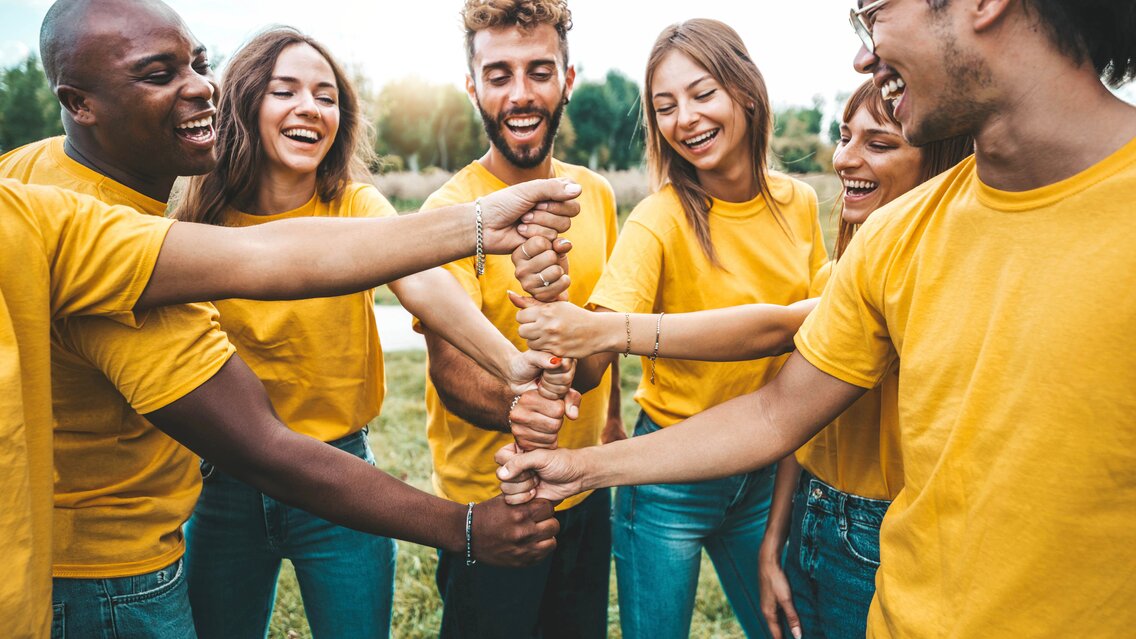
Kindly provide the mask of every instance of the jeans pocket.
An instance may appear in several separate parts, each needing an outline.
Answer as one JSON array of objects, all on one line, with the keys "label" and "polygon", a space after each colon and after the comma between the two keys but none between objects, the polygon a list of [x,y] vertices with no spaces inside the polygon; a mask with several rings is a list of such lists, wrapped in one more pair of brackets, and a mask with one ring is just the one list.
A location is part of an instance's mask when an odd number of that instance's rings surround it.
[{"label": "jeans pocket", "polygon": [[879,551],[879,528],[854,520],[850,520],[841,532],[842,541],[849,555],[872,569],[878,568],[880,564]]},{"label": "jeans pocket", "polygon": [[65,635],[65,603],[55,603],[52,608],[51,639],[64,639]]},{"label": "jeans pocket", "polygon": [[138,577],[137,592],[119,595],[110,599],[117,636],[126,637],[150,637],[156,639],[191,639],[196,637],[188,596],[188,591],[183,559],[162,570]]}]

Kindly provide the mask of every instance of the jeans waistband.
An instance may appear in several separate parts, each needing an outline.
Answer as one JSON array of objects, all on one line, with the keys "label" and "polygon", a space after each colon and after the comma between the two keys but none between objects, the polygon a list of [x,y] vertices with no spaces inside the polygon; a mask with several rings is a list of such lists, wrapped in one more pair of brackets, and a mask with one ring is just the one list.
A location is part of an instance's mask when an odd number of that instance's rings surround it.
[{"label": "jeans waistband", "polygon": [[852,520],[878,527],[891,503],[890,501],[867,498],[839,490],[814,476],[806,470],[802,470],[798,490],[805,500],[807,507],[837,515],[843,515]]}]

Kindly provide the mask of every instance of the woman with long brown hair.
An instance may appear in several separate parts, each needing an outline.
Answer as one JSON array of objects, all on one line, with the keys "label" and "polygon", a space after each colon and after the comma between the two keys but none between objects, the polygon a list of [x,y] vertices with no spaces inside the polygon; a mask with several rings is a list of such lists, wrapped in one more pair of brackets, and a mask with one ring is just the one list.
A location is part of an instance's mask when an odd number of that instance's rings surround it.
[{"label": "woman with long brown hair", "polygon": [[[193,179],[175,215],[183,220],[244,227],[296,216],[377,217],[396,213],[370,182],[363,160],[368,148],[358,97],[343,71],[321,44],[293,29],[277,26],[255,36],[228,62],[218,109],[218,166],[212,173]],[[186,526],[189,592],[198,634],[203,638],[265,636],[275,596],[275,586],[282,559],[289,558],[295,567],[307,617],[315,637],[384,637],[389,634],[395,558],[394,541],[340,527],[264,496],[252,487],[214,470],[207,460],[201,463],[205,480],[195,513]],[[275,408],[287,426],[374,463],[365,428],[379,414],[385,390],[381,347],[375,324],[371,291],[349,295],[293,302],[217,301],[221,324],[243,359],[264,382]],[[440,268],[392,281],[391,290],[425,324],[510,384],[517,394],[529,386],[541,367],[553,366],[547,354],[519,353],[480,313],[455,279]],[[543,378],[544,390],[555,392],[553,379]],[[312,260],[319,260],[322,247],[312,246]]]},{"label": "woman with long brown hair", "polygon": [[[898,370],[892,370],[878,387],[867,393],[779,467],[769,521],[760,553],[763,613],[775,638],[788,634],[794,637],[862,638],[866,632],[868,607],[875,590],[874,576],[879,563],[879,530],[884,514],[904,483],[897,428]],[[961,161],[973,151],[970,137],[952,138],[916,148],[908,143],[879,90],[868,80],[853,93],[844,107],[833,165],[844,186],[834,257],[813,282],[812,294],[820,295],[833,267],[862,223],[879,208]]]}]

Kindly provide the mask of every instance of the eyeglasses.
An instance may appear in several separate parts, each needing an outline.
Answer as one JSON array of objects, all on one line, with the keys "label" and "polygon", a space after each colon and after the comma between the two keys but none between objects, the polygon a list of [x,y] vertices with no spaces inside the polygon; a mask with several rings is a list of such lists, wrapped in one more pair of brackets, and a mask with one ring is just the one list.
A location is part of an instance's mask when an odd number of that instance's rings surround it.
[{"label": "eyeglasses", "polygon": [[865,19],[865,14],[885,4],[888,0],[876,0],[865,5],[858,9],[850,9],[849,16],[849,21],[853,29],[862,42],[866,50],[870,53],[874,53],[875,44],[872,33],[871,27]]}]

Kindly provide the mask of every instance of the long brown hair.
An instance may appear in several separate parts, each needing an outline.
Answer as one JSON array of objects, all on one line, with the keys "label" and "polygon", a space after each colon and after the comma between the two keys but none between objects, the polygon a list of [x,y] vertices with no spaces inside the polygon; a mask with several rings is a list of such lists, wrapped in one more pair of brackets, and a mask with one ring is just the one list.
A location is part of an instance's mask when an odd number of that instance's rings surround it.
[{"label": "long brown hair", "polygon": [[[954,166],[974,152],[974,142],[971,136],[963,135],[932,142],[919,147],[921,159],[919,169],[919,185]],[[890,124],[898,128],[901,126],[884,100],[879,89],[875,87],[872,81],[868,80],[859,86],[848,99],[842,114],[842,123],[848,123],[861,108],[865,108],[877,124],[884,125]],[[834,210],[839,220],[834,251],[834,260],[838,260],[843,254],[859,226],[848,222],[842,218],[842,204]],[[843,197],[839,197],[838,202],[843,203]]]},{"label": "long brown hair", "polygon": [[652,101],[654,73],[666,55],[673,51],[682,53],[709,72],[747,116],[748,144],[752,154],[752,175],[761,194],[783,228],[787,228],[768,186],[767,156],[773,127],[772,113],[766,87],[762,75],[753,61],[739,35],[725,23],[710,19],[693,19],[666,27],[655,41],[648,59],[642,102],[645,119],[647,160],[653,189],[658,190],[668,183],[672,185],[703,251],[712,264],[719,266],[710,237],[709,213],[712,203],[711,196],[699,182],[695,168],[667,143],[660,130]]},{"label": "long brown hair", "polygon": [[316,189],[321,201],[328,202],[340,196],[351,181],[368,180],[367,161],[375,154],[367,140],[370,128],[362,115],[357,93],[341,67],[320,43],[291,27],[275,26],[260,32],[239,49],[228,63],[224,75],[216,119],[217,133],[218,165],[211,173],[191,179],[173,215],[178,219],[220,225],[227,207],[245,208],[254,198],[265,158],[259,133],[259,112],[278,57],[289,45],[304,44],[316,50],[331,66],[337,83],[340,126],[333,144],[317,169]]}]

